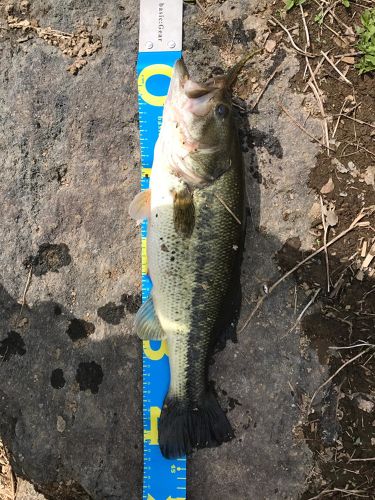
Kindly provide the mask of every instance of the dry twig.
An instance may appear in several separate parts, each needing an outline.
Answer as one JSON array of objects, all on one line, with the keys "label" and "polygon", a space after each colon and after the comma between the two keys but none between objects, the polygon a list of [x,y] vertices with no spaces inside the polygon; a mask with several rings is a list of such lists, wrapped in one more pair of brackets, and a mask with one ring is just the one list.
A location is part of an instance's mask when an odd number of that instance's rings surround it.
[{"label": "dry twig", "polygon": [[[315,85],[311,82],[310,81],[309,86],[312,90],[317,101],[319,105],[320,111],[322,116],[323,126],[324,135],[326,143],[327,152],[329,157],[330,148],[329,145],[329,138],[328,125],[326,117],[322,100],[319,94],[319,92],[318,88],[314,86]],[[308,66],[310,71],[311,71],[311,67],[307,62],[307,68]],[[306,57],[306,61],[308,62],[308,60]]]},{"label": "dry twig", "polygon": [[337,131],[342,114],[342,112],[348,99],[348,96],[346,96],[343,103],[337,120],[332,134],[332,138],[334,138]]},{"label": "dry twig", "polygon": [[25,287],[23,293],[22,299],[21,308],[19,315],[21,315],[24,307],[26,304],[26,300],[27,292],[31,282],[33,268],[31,264],[29,271]]},{"label": "dry twig", "polygon": [[279,25],[287,34],[290,41],[294,49],[299,53],[306,56],[311,58],[315,57],[315,55],[311,53],[305,51],[298,46],[296,45],[290,32],[282,23],[275,18],[276,17],[271,16],[272,21]]},{"label": "dry twig", "polygon": [[241,225],[241,221],[240,220],[228,206],[222,198],[216,193],[214,193],[214,195],[219,201],[226,209],[229,212],[239,225]]},{"label": "dry twig", "polygon": [[302,18],[302,20],[305,32],[306,40],[306,48],[309,48],[311,44],[310,43],[310,37],[308,29],[306,22],[304,11],[302,4],[299,4],[300,9]]},{"label": "dry twig", "polygon": [[375,461],[375,457],[372,457],[368,458],[356,458],[358,459],[354,458],[349,460],[349,462],[353,462],[366,461]]},{"label": "dry twig", "polygon": [[343,80],[343,81],[351,86],[353,86],[352,82],[346,78],[346,77],[337,67],[334,63],[334,62],[330,60],[326,52],[321,51],[321,53],[326,60],[333,68],[339,75]]},{"label": "dry twig", "polygon": [[312,396],[309,404],[307,414],[308,412],[309,415],[312,404],[316,397],[319,392],[339,373],[348,365],[353,362],[371,349],[369,347],[363,351],[359,353],[355,356],[346,361],[343,365],[322,384],[317,389]]},{"label": "dry twig", "polygon": [[344,350],[357,348],[362,347],[367,347],[365,346],[371,347],[375,347],[375,344],[373,344],[363,341],[359,341],[359,343],[348,346],[339,347],[337,346],[329,346],[328,348],[332,350]]},{"label": "dry twig", "polygon": [[[306,92],[307,88],[308,88],[309,84],[312,80],[316,76],[320,69],[325,59],[322,57],[320,61],[318,63],[312,75],[305,86],[303,90],[303,92]],[[327,53],[329,53],[328,51]]]},{"label": "dry twig", "polygon": [[309,498],[308,500],[316,500],[320,499],[327,494],[332,493],[339,492],[343,492],[347,494],[346,496],[351,495],[353,495],[357,497],[369,498],[368,495],[362,495],[363,491],[364,490],[353,490],[337,488],[332,488],[334,489],[326,489],[321,492],[317,495]]},{"label": "dry twig", "polygon": [[328,225],[326,219],[323,201],[322,197],[320,195],[321,215],[323,227],[323,242],[326,266],[327,291],[329,294],[330,290],[330,281],[329,264],[329,260],[327,248],[327,234],[329,226]]},{"label": "dry twig", "polygon": [[347,118],[360,124],[369,126],[370,127],[375,129],[375,125],[364,121],[350,116],[346,114],[341,114],[342,117]]},{"label": "dry twig", "polygon": [[311,299],[303,309],[293,325],[288,331],[287,334],[291,333],[298,325],[301,320],[308,309],[315,301],[317,297],[321,290],[321,288],[318,288],[313,295],[313,296]]},{"label": "dry twig", "polygon": [[261,91],[258,95],[253,105],[251,106],[250,111],[251,112],[256,108],[269,85],[276,75],[276,74],[280,72],[280,68],[276,68],[278,69],[275,69],[271,76],[269,77]]},{"label": "dry twig", "polygon": [[327,147],[324,143],[309,132],[308,132],[306,128],[298,122],[283,105],[279,102],[278,105],[298,128],[299,128],[307,135],[313,140],[318,143],[322,146],[330,150],[330,151],[334,151],[333,149],[328,146]]},{"label": "dry twig", "polygon": [[[263,296],[259,298],[254,308],[246,320],[244,324],[240,329],[238,333],[242,333],[245,329],[255,314],[259,309],[265,300],[274,290],[278,286],[288,277],[292,274],[303,265],[310,260],[320,253],[324,250],[324,246],[322,246],[304,259],[296,265],[290,270],[278,279],[273,285],[269,287],[268,294]],[[354,229],[356,228],[358,223],[366,216],[371,214],[375,209],[375,205],[367,208],[363,208],[353,221],[350,226],[335,237],[327,243],[326,247],[330,246]]]}]

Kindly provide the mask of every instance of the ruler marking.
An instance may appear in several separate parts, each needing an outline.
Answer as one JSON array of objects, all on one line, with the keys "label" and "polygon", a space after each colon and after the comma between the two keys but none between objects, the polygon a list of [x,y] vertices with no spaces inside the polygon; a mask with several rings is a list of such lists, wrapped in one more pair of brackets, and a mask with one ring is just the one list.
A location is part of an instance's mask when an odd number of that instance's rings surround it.
[{"label": "ruler marking", "polygon": [[[140,0],[140,28],[139,51],[137,68],[138,82],[138,96],[141,161],[141,190],[148,189],[150,180],[154,146],[158,136],[161,123],[163,96],[167,91],[161,91],[171,73],[170,68],[165,74],[166,66],[172,67],[176,59],[181,58],[182,38],[182,0],[166,0],[159,2],[152,0]],[[186,496],[185,458],[174,460],[168,460],[162,457],[157,441],[157,425],[161,407],[169,384],[169,372],[168,359],[165,353],[158,357],[157,353],[163,348],[161,342],[150,342],[143,343],[143,411],[144,433],[144,462],[143,499],[148,500],[152,499],[159,500],[174,499],[185,500]],[[148,298],[152,285],[148,272],[146,247],[147,243],[147,222],[141,223],[142,297],[143,302]],[[154,43],[152,49],[145,49],[148,42]],[[160,18],[165,29],[159,32]],[[154,96],[153,90],[157,89]]]}]

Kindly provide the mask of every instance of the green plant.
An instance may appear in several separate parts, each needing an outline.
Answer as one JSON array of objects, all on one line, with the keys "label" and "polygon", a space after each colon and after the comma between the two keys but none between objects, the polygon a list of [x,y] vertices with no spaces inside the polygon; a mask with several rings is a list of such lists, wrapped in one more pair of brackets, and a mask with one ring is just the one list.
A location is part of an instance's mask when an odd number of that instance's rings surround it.
[{"label": "green plant", "polygon": [[359,40],[357,47],[363,54],[359,62],[356,66],[360,74],[366,73],[375,70],[375,7],[362,12],[361,19],[362,26],[357,28],[357,32],[359,36]]},{"label": "green plant", "polygon": [[320,10],[318,13],[314,18],[315,22],[317,22],[317,24],[322,25],[324,20],[324,14],[323,10]]},{"label": "green plant", "polygon": [[[285,10],[287,11],[291,10],[291,9],[296,6],[301,5],[307,0],[284,0],[285,6]],[[320,25],[323,21],[323,10],[322,10],[315,16],[315,21],[319,23]],[[341,3],[347,8],[351,7],[350,6],[350,0],[341,0]]]},{"label": "green plant", "polygon": [[306,1],[304,0],[284,0],[285,6],[285,10],[288,11],[292,9],[292,8],[296,6],[301,5]]}]

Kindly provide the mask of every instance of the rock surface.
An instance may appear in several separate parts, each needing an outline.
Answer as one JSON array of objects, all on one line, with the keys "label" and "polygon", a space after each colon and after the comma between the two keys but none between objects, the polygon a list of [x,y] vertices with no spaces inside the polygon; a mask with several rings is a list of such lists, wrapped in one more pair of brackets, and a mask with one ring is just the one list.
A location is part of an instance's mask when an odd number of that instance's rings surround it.
[{"label": "rock surface", "polygon": [[[1,76],[0,99],[2,111],[0,157],[2,168],[0,191],[2,206],[0,276],[0,432],[11,455],[14,471],[35,485],[49,499],[137,499],[141,497],[142,457],[141,343],[132,334],[132,321],[140,301],[140,250],[138,230],[127,216],[127,207],[138,189],[140,176],[135,68],[137,47],[138,2],[131,0],[101,2],[97,0],[34,0],[28,7],[16,5],[12,13],[63,32],[77,32],[82,23],[102,40],[102,47],[75,76],[65,70],[73,61],[45,40],[18,30],[1,30]],[[317,386],[324,371],[314,352],[301,349],[298,331],[289,331],[295,320],[292,282],[286,281],[272,294],[238,340],[217,355],[211,371],[217,390],[236,431],[236,440],[218,449],[199,451],[188,461],[189,499],[297,498],[304,489],[304,481],[313,464],[308,447],[292,435],[301,414],[294,396]],[[309,246],[307,213],[314,200],[305,183],[318,149],[282,113],[277,103],[280,99],[295,117],[305,116],[301,98],[288,88],[288,81],[298,69],[293,55],[278,47],[274,56],[261,57],[253,72],[269,76],[280,63],[278,78],[268,87],[254,114],[240,119],[247,176],[247,192],[251,209],[243,270],[244,304],[240,326],[245,321],[265,285],[279,277],[273,257],[288,238],[298,236],[305,247]],[[266,1],[232,0],[220,5],[222,25],[236,36],[226,44],[215,24],[200,24],[203,14],[196,5],[185,7],[185,57],[194,74],[207,75],[211,69],[235,60],[264,35],[268,13]],[[251,101],[251,82],[239,81],[239,97]],[[306,126],[318,134],[317,122],[309,119]],[[1,26],[7,27],[7,13],[2,6]]]}]

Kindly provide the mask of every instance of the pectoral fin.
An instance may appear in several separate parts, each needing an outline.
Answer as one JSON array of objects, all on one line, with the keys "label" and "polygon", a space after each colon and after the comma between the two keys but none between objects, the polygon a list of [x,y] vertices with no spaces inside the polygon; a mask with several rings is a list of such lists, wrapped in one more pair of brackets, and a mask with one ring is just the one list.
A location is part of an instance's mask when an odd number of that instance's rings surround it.
[{"label": "pectoral fin", "polygon": [[175,230],[182,235],[186,237],[190,237],[193,231],[195,224],[195,210],[193,196],[190,192],[188,188],[186,188],[179,191],[174,191],[174,222]]},{"label": "pectoral fin", "polygon": [[130,217],[134,219],[138,222],[150,217],[151,194],[151,190],[147,189],[137,194],[132,201],[129,207],[129,213]]},{"label": "pectoral fin", "polygon": [[139,310],[136,315],[135,322],[135,327],[137,335],[143,340],[161,340],[166,337],[165,332],[163,331],[159,321],[156,315],[153,302],[152,297],[149,297],[147,301],[143,304]]}]

